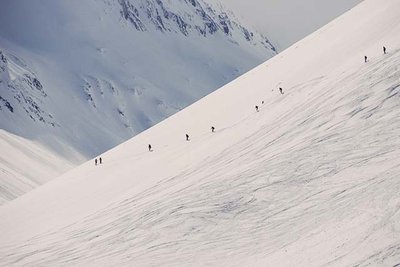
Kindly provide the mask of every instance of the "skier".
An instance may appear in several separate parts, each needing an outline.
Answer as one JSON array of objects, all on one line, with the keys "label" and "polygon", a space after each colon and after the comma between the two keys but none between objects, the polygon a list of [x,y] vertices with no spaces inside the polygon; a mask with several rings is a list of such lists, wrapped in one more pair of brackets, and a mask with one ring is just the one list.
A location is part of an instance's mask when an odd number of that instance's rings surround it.
[{"label": "skier", "polygon": [[255,108],[257,112],[259,112],[259,108],[256,104]]},{"label": "skier", "polygon": [[95,166],[97,166],[97,161],[98,161],[96,157],[95,162]]},{"label": "skier", "polygon": [[387,47],[383,46],[383,51],[385,55],[386,53],[386,48]]},{"label": "skier", "polygon": [[262,104],[264,104],[264,101],[262,101]]},{"label": "skier", "polygon": [[100,156],[99,160],[99,164],[102,164],[102,158]]},{"label": "skier", "polygon": [[368,57],[366,56],[364,56],[365,64],[368,60]]},{"label": "skier", "polygon": [[186,134],[186,141],[189,141],[189,136],[190,135]]},{"label": "skier", "polygon": [[150,143],[148,146],[149,152],[153,151],[152,150],[152,147]]},{"label": "skier", "polygon": [[213,125],[211,128],[212,133],[216,132],[215,131],[215,127]]},{"label": "skier", "polygon": [[283,89],[280,87],[279,89],[281,94],[284,94]]}]

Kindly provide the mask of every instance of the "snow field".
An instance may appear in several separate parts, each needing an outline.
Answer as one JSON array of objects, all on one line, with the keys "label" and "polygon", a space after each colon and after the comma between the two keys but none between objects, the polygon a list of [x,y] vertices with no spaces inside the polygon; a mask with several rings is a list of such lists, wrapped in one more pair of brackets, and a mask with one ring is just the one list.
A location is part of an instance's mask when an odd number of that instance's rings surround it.
[{"label": "snow field", "polygon": [[[357,7],[279,55],[189,107],[121,145],[101,155],[105,163],[97,167],[90,161],[36,190],[0,207],[0,264],[6,266],[252,266],[393,266],[400,263],[400,180],[400,143],[399,138],[400,116],[400,50],[398,45],[400,40],[400,1],[366,0]],[[388,47],[389,54],[383,56],[382,45]],[[149,142],[153,145],[154,152],[146,152]],[[363,64],[364,53],[371,59],[367,64]],[[280,85],[284,90],[284,96],[276,90]],[[216,126],[216,133],[209,132],[212,125]],[[185,141],[185,133],[190,135],[191,141]],[[255,105],[260,105],[260,113],[254,110]]]}]

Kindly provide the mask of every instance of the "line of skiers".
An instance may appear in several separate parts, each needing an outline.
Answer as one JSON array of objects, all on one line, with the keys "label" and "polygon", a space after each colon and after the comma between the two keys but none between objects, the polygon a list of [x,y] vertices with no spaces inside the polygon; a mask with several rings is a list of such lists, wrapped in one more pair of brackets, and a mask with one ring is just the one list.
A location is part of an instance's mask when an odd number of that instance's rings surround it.
[{"label": "line of skiers", "polygon": [[[151,144],[148,144],[148,151],[151,152],[153,151],[152,148]],[[189,134],[185,134],[186,140],[186,141],[190,141],[190,139]],[[215,127],[213,126],[211,126],[211,132],[214,133],[215,131]],[[281,94],[284,94],[283,90],[280,86],[279,90]],[[257,112],[259,112],[259,107],[256,105],[255,107]],[[99,163],[102,164],[102,160],[100,156],[99,161]],[[95,165],[97,165],[98,161],[96,157],[95,161]],[[264,101],[262,101],[262,104],[264,104]]]},{"label": "line of skiers", "polygon": [[[100,156],[98,161],[97,157],[95,160],[95,165],[97,166],[99,161],[99,164],[102,164],[102,159]],[[149,152],[153,152],[151,144],[148,144],[148,148]],[[387,49],[384,45],[383,47],[383,53],[386,54],[387,54]],[[190,138],[188,134],[185,134],[186,140],[186,141],[190,141]],[[368,61],[368,57],[366,56],[364,56],[364,60],[366,64]],[[215,128],[213,125],[211,128],[211,132],[213,133],[215,132]],[[283,90],[280,86],[279,89],[279,90],[282,95],[284,94]],[[257,105],[255,106],[256,112],[259,112],[259,106]],[[262,101],[262,104],[264,104],[264,101]]]},{"label": "line of skiers", "polygon": [[[101,156],[99,159],[95,158],[95,166],[99,165],[97,164],[102,164],[102,161],[103,163]],[[148,144],[148,150],[149,152],[153,152],[152,147],[152,145],[150,144]],[[190,139],[189,134],[186,134],[185,137],[186,137],[186,141],[190,141]],[[215,127],[213,126],[211,126],[211,132],[214,133],[215,133]]]}]

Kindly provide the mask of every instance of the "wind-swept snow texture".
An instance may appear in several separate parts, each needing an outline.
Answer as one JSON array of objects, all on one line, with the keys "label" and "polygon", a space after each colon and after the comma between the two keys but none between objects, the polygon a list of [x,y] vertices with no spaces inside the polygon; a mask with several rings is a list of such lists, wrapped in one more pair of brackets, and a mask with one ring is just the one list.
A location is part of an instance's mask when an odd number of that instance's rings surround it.
[{"label": "wind-swept snow texture", "polygon": [[91,0],[87,1],[73,0],[66,1],[40,0],[31,1],[14,0],[1,2],[0,15],[0,102],[0,128],[31,140],[38,140],[64,157],[73,158],[68,148],[72,148],[87,158],[93,157],[123,142],[140,132],[150,127],[225,84],[276,54],[275,50],[266,37],[244,26],[231,14],[213,7],[202,0]]},{"label": "wind-swept snow texture", "polygon": [[[400,135],[400,2],[396,0],[366,0],[357,7],[276,57],[168,119],[102,155],[104,163],[98,167],[91,161],[0,208],[0,266],[10,266],[397,266],[400,262]],[[381,53],[383,44],[388,48],[388,54]],[[150,142],[154,152],[146,151]],[[190,141],[185,141],[185,133],[190,134]],[[279,94],[278,87],[283,87],[284,95]],[[259,105],[261,111],[255,112],[254,105]],[[364,55],[369,56],[369,62],[364,63]],[[211,125],[216,127],[215,134],[210,131]]]}]

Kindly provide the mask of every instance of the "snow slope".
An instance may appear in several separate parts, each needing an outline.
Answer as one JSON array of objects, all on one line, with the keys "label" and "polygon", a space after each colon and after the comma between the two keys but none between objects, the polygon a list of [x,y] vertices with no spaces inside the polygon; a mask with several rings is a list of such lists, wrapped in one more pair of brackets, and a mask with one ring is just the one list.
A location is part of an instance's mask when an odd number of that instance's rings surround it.
[{"label": "snow slope", "polygon": [[0,155],[0,205],[17,197],[37,187],[62,174],[76,166],[78,162],[71,162],[60,157],[39,144],[34,142],[11,134],[3,130],[0,130],[0,151],[3,151]]},{"label": "snow slope", "polygon": [[[366,0],[357,7],[276,57],[185,109],[121,145],[103,154],[104,164],[96,167],[91,161],[0,208],[0,265],[8,266],[313,266],[397,266],[400,262],[400,143],[399,139],[400,115],[400,15],[400,2],[396,0]],[[152,143],[154,152],[147,152],[147,143]],[[382,45],[386,45],[389,53],[383,56]],[[216,134],[210,132],[211,124],[217,128]],[[284,96],[276,90],[280,85],[284,90]],[[369,63],[364,63],[364,55],[369,55]],[[260,112],[255,112],[254,105],[260,105]],[[190,141],[185,141],[185,133],[190,134]]]}]

